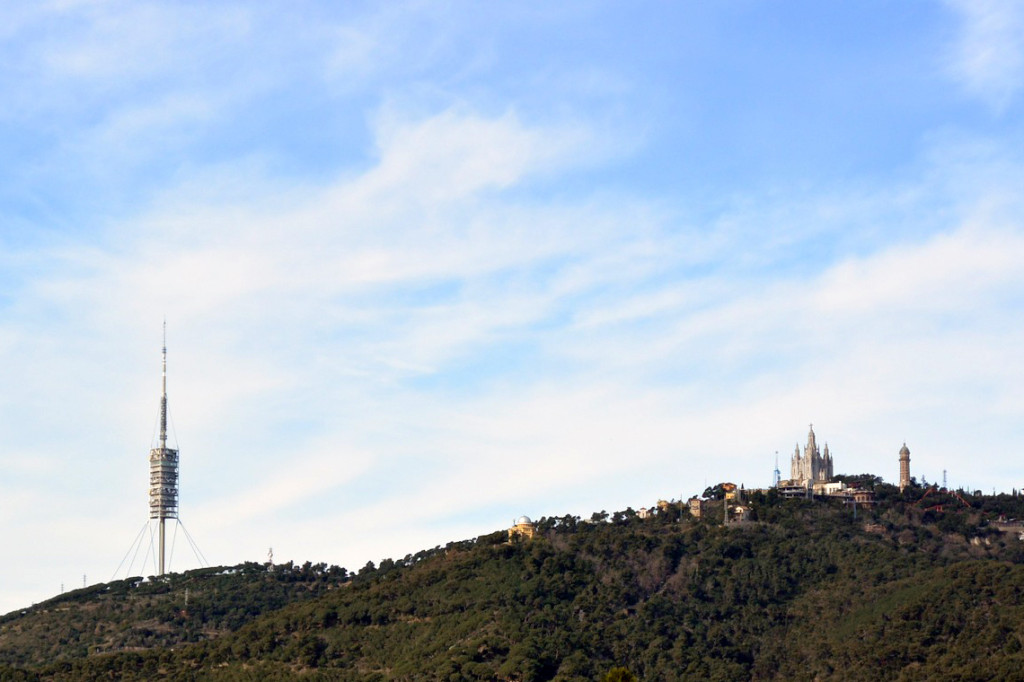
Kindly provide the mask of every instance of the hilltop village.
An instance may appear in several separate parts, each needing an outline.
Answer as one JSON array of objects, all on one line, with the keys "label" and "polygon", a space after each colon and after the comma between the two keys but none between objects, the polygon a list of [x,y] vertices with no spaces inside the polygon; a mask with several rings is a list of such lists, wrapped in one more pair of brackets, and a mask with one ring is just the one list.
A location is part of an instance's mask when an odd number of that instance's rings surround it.
[{"label": "hilltop village", "polygon": [[[789,478],[782,478],[777,463],[773,485],[767,488],[749,488],[729,482],[721,482],[686,500],[658,500],[654,506],[616,512],[612,517],[602,512],[582,521],[588,523],[629,519],[683,519],[684,515],[727,525],[766,520],[765,507],[777,506],[781,501],[799,499],[834,503],[849,510],[855,520],[860,513],[867,530],[875,532],[882,527],[877,522],[894,508],[905,510],[909,509],[925,523],[937,522],[944,531],[956,530],[975,545],[989,543],[984,534],[990,533],[1024,542],[1024,498],[1018,490],[989,497],[979,491],[950,490],[944,486],[919,482],[911,477],[910,450],[904,441],[898,452],[898,479],[895,485],[885,483],[880,477],[864,474],[856,476],[836,474],[834,458],[827,443],[820,447],[812,424],[803,449],[797,443],[790,460]],[[550,518],[532,521],[528,516],[519,516],[507,530],[507,542],[531,540],[552,523]]]},{"label": "hilltop village", "polygon": [[[799,444],[795,447],[790,464],[790,475],[788,479],[780,479],[778,470],[773,488],[748,490],[728,482],[720,484],[721,491],[709,490],[702,496],[694,496],[686,502],[692,516],[699,518],[708,514],[711,500],[720,498],[725,500],[725,506],[717,505],[725,521],[745,521],[750,511],[745,499],[749,493],[774,491],[780,496],[786,498],[801,498],[824,497],[836,499],[854,505],[871,505],[875,503],[874,490],[849,484],[835,478],[833,457],[826,442],[823,449],[819,447],[814,429],[811,424],[802,453]],[[901,492],[910,484],[910,452],[905,442],[899,452],[900,473],[898,486]],[[659,506],[664,506],[667,502],[659,500]],[[651,510],[642,510],[646,515]]]},{"label": "hilltop village", "polygon": [[[853,506],[875,504],[875,492],[871,489],[836,479],[833,457],[827,443],[820,449],[812,423],[802,452],[798,443],[791,457],[789,479],[780,479],[778,469],[773,486],[767,489],[745,489],[730,482],[724,482],[706,490],[702,495],[690,497],[684,504],[693,518],[702,518],[714,513],[726,523],[747,521],[750,513],[748,499],[751,494],[773,492],[782,498],[825,498],[842,501]],[[910,451],[905,442],[898,452],[899,470],[898,486],[901,493],[911,484],[910,467]],[[530,539],[534,534],[534,523],[526,516],[520,516],[508,530],[509,539],[519,538]],[[639,518],[648,518],[659,511],[666,512],[674,505],[671,501],[658,500],[656,507],[641,507],[636,513]]]}]

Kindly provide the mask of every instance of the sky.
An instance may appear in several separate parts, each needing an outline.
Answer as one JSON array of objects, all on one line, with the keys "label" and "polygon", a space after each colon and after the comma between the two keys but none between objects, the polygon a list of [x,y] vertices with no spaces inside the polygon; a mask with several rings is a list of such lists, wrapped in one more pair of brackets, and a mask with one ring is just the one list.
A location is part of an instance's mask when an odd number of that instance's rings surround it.
[{"label": "sky", "polygon": [[155,573],[148,547],[148,450],[157,443],[163,323],[166,319],[171,440],[181,457],[180,527],[175,524],[171,571],[203,565],[182,539],[186,529],[211,565],[273,560],[361,566],[508,527],[514,518],[615,511],[689,497],[720,481],[765,488],[813,426],[841,472],[898,477],[898,450],[906,442],[917,479],[990,492],[1024,488],[1024,4],[991,0],[834,3],[755,0],[716,2],[233,2],[55,0],[5,3],[0,28],[0,548],[0,614],[112,577]]}]

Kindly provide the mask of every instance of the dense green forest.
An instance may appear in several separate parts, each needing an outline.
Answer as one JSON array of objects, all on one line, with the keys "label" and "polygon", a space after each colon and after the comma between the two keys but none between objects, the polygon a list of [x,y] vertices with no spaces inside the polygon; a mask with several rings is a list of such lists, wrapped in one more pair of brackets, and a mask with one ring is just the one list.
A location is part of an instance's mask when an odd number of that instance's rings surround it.
[{"label": "dense green forest", "polygon": [[72,592],[0,619],[0,680],[110,679],[511,680],[925,680],[1024,679],[1024,547],[1011,519],[1024,519],[1024,496],[981,496],[911,488],[903,493],[871,476],[845,477],[875,490],[878,505],[853,507],[834,500],[780,499],[774,491],[747,493],[748,521],[723,525],[717,512],[695,520],[677,503],[644,520],[630,510],[583,519],[572,516],[540,519],[535,539],[508,542],[505,530],[366,567],[355,573],[327,565],[273,566],[246,564],[145,580],[137,578]]}]

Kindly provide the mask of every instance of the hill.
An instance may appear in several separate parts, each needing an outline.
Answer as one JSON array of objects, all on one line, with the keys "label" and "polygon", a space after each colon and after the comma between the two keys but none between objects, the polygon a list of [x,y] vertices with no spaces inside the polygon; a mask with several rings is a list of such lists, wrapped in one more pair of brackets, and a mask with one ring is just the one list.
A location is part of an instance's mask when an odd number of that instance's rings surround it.
[{"label": "hill", "polygon": [[779,499],[772,493],[752,495],[749,522],[726,526],[714,519],[695,520],[675,506],[647,520],[630,512],[541,519],[535,540],[508,543],[504,531],[368,566],[353,576],[338,568],[240,566],[147,582],[129,581],[59,598],[0,621],[0,678],[35,680],[109,679],[512,680],[596,680],[620,665],[644,680],[731,680],[1020,679],[1024,661],[1024,543],[994,523],[999,515],[1019,515],[1024,500],[1015,496],[948,498],[933,493],[925,510],[910,502],[924,492],[912,489],[904,498],[889,486],[878,485],[879,509],[858,512],[835,502]]},{"label": "hill", "polygon": [[146,579],[136,577],[72,591],[28,608],[0,617],[0,662],[9,665],[34,665],[84,658],[102,653],[169,648],[185,643],[202,641],[235,631],[261,614],[314,598],[348,581],[345,569],[318,564],[269,566],[251,563],[233,567],[216,567]]}]

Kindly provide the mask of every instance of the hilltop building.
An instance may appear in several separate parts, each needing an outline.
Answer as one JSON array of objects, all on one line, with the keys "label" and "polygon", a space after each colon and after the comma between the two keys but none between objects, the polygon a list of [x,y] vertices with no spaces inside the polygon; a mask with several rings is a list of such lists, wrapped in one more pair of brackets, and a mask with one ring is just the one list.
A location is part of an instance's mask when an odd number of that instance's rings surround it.
[{"label": "hilltop building", "polygon": [[701,518],[703,515],[708,501],[695,496],[688,500],[688,508],[691,515],[695,518]]},{"label": "hilltop building", "polygon": [[[806,497],[819,496],[837,499],[853,505],[870,505],[875,503],[874,492],[857,487],[851,488],[841,481],[834,481],[834,461],[826,443],[823,450],[819,450],[812,424],[802,454],[798,444],[791,459],[791,479],[782,480],[775,486],[779,494],[784,497]],[[909,478],[909,451],[907,451],[907,474]],[[901,467],[903,454],[901,450]]]},{"label": "hilltop building", "polygon": [[811,425],[808,436],[808,440],[801,455],[799,445],[797,445],[791,460],[791,484],[803,485],[809,487],[819,483],[829,483],[834,475],[833,466],[833,460],[826,442],[823,453],[820,451],[816,442],[816,436]]},{"label": "hilltop building", "polygon": [[847,494],[855,503],[863,505],[870,505],[875,503],[875,498],[874,491],[862,489],[847,489]]},{"label": "hilltop building", "polygon": [[790,479],[779,481],[778,487],[788,489],[803,488],[821,491],[830,485],[834,474],[834,464],[832,456],[826,443],[823,453],[818,447],[812,424],[808,436],[808,440],[801,454],[798,444],[791,459],[791,472]]},{"label": "hilltop building", "polygon": [[815,433],[811,424],[806,444],[801,454],[799,443],[796,447],[791,459],[790,479],[780,480],[775,488],[785,497],[808,497],[812,495],[841,496],[848,496],[845,484],[834,481],[834,461],[826,442],[823,450],[819,449]]},{"label": "hilltop building", "polygon": [[513,525],[508,531],[508,538],[510,543],[517,538],[528,540],[532,540],[535,534],[535,526],[528,516],[522,516],[515,520]]},{"label": "hilltop building", "polygon": [[742,504],[737,505],[729,508],[732,523],[743,523],[749,520],[750,516],[750,508]]},{"label": "hilltop building", "polygon": [[899,463],[900,467],[899,480],[899,487],[901,494],[910,484],[910,452],[905,442],[899,452]]}]

